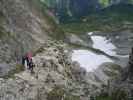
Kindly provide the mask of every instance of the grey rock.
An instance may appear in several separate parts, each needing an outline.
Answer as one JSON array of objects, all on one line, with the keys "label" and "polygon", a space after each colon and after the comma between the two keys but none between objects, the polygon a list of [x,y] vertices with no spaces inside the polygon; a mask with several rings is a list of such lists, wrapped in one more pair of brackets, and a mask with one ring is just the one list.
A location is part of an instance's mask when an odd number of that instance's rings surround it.
[{"label": "grey rock", "polygon": [[[75,64],[70,63],[69,65],[67,64],[68,62],[69,57],[66,56],[64,51],[65,51],[64,47],[63,47],[58,44],[58,48],[57,49],[57,44],[53,44],[53,46],[49,47],[45,47],[45,46],[42,48],[48,48],[43,51],[39,53],[34,57],[33,58],[33,62],[35,63],[34,74],[31,74],[29,70],[26,70],[22,72],[15,74],[13,78],[5,79],[0,78],[0,99],[3,100],[8,100],[9,98],[12,100],[47,100],[47,94],[54,89],[54,88],[59,86],[60,87],[65,88],[65,91],[67,91],[72,95],[80,97],[85,98],[89,97],[89,94],[86,95],[86,87],[88,87],[90,85],[79,81],[85,81],[84,77],[85,75],[85,70],[84,70]],[[62,63],[59,62],[60,59],[62,59]],[[61,47],[62,49],[62,50],[60,49]],[[56,52],[55,50],[56,48]],[[58,58],[57,56],[58,54]]]},{"label": "grey rock", "polygon": [[[12,63],[10,64],[14,63],[14,66],[16,66],[15,63],[19,63],[21,62],[21,58],[25,53],[30,51],[35,52],[41,45],[41,44],[46,42],[50,37],[48,35],[53,32],[52,31],[50,28],[54,26],[55,28],[55,26],[50,24],[49,21],[45,15],[44,17],[44,15],[40,8],[39,2],[34,0],[10,0],[4,1],[6,0],[1,0],[0,3],[0,22],[1,20],[0,29],[0,61],[1,65],[3,64],[1,63],[7,63],[5,64]],[[1,69],[8,70],[13,68],[11,67],[6,67],[11,65],[6,65],[4,64],[3,66],[0,66]],[[2,71],[4,72],[0,75],[2,76],[2,75],[7,73],[7,71]]]}]

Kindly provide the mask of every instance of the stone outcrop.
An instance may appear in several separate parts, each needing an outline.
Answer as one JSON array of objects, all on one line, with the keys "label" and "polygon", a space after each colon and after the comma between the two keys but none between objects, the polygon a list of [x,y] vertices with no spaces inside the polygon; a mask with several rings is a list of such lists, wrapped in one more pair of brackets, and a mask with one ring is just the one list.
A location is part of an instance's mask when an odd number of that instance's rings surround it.
[{"label": "stone outcrop", "polygon": [[[78,98],[75,100],[83,99],[84,97],[84,100],[89,100],[86,98],[89,98],[89,92],[91,89],[90,87],[89,89],[89,84],[85,82],[84,75],[87,73],[83,70],[81,70],[81,68],[74,64],[73,65],[70,59],[69,59],[67,55],[70,52],[66,52],[64,48],[65,46],[59,42],[58,43],[54,42],[48,42],[48,44],[46,43],[39,49],[36,55],[33,59],[34,62],[36,66],[34,69],[34,74],[31,74],[26,68],[25,71],[24,71],[14,75],[14,76],[8,79],[5,79],[1,78],[0,81],[0,99],[3,100],[9,100],[7,99],[14,100],[51,100],[53,99],[48,99],[54,97],[54,95],[58,97],[58,92],[59,91],[64,91],[59,97],[62,97],[59,99],[60,98],[56,99],[56,98],[53,100],[64,100],[63,98],[66,98],[63,96],[69,97],[68,100],[72,100],[70,98]],[[53,94],[53,91],[56,89],[57,92],[57,93]],[[58,90],[55,88],[57,88],[60,90]]]},{"label": "stone outcrop", "polygon": [[129,73],[128,78],[131,80],[133,80],[133,48],[132,48],[129,58],[129,71],[128,69]]},{"label": "stone outcrop", "polygon": [[[109,81],[108,88],[106,90],[110,96],[115,96],[115,98],[119,98],[119,100],[123,100],[121,99],[124,98],[124,100],[129,100],[133,98],[133,80],[132,75],[133,77],[132,64],[132,58],[133,52],[132,52],[133,50],[131,50],[131,52],[129,56],[129,61],[127,67],[122,69],[121,72],[121,74],[120,74],[116,77]],[[117,93],[119,95],[114,95]]]},{"label": "stone outcrop", "polygon": [[83,35],[79,36],[74,34],[66,34],[66,42],[70,44],[77,45],[81,46],[86,47],[92,46],[92,42],[91,37],[87,35]]}]

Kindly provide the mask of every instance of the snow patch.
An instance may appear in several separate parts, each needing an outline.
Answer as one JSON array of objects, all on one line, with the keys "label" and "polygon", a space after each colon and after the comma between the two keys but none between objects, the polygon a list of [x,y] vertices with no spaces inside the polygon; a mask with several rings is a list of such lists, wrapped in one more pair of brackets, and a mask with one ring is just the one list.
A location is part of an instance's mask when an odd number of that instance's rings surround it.
[{"label": "snow patch", "polygon": [[94,70],[100,66],[102,64],[106,62],[114,62],[112,60],[107,57],[103,55],[98,55],[90,51],[86,50],[73,50],[72,59],[73,61],[77,61],[81,66],[81,67],[85,68],[88,72],[90,72]]},{"label": "snow patch", "polygon": [[107,37],[97,36],[91,36],[91,38],[93,42],[93,48],[100,49],[102,51],[103,51],[108,54],[112,56],[116,56],[116,52],[113,50],[116,49],[115,45],[113,45],[110,41],[105,38]]},{"label": "snow patch", "polygon": [[93,35],[93,32],[89,32],[88,35]]},{"label": "snow patch", "polygon": [[[114,61],[109,58],[103,55],[99,55],[94,53],[94,52],[87,50],[73,50],[72,57],[72,61],[77,61],[80,65],[81,67],[85,68],[88,72],[92,72],[93,71],[97,68],[102,64],[106,62],[112,62]],[[115,50],[116,49],[117,49],[115,45],[112,42],[111,44],[111,40],[107,39],[106,37],[97,35],[93,35],[93,32],[89,32],[88,35],[90,35],[93,42],[93,46],[92,47],[100,50],[104,52],[109,55],[119,57],[127,57],[128,55],[123,56],[119,55],[118,56]],[[117,38],[119,38],[118,36]]]}]

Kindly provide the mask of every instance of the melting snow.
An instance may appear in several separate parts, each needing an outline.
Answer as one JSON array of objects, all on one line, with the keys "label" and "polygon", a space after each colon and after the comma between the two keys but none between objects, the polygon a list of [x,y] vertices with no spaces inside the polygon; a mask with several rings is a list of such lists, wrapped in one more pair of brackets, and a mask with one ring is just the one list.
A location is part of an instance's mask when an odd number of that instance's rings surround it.
[{"label": "melting snow", "polygon": [[[112,60],[107,57],[103,55],[99,55],[87,50],[73,50],[72,59],[74,61],[76,61],[80,63],[81,67],[84,67],[88,72],[92,71],[98,67],[100,65],[105,62],[113,62]],[[91,37],[91,38],[93,42],[93,48],[96,48],[101,50],[102,51],[103,51],[108,54],[114,56],[116,56],[116,52],[112,50],[117,48],[110,42],[110,41],[105,38],[107,37],[97,36],[93,36],[92,34],[94,33],[92,32],[88,33],[89,34],[87,35],[92,35]]]},{"label": "melting snow", "polygon": [[114,56],[116,56],[116,52],[112,50],[116,49],[116,48],[110,41],[105,38],[107,37],[97,36],[91,36],[91,38],[93,42],[93,48],[96,48],[101,50],[102,51],[103,51],[108,54]]},{"label": "melting snow", "polygon": [[[88,50],[73,50],[72,59],[74,61],[80,62],[78,63],[82,66],[80,67],[84,67],[88,72],[92,71],[98,67],[103,63],[108,62],[113,62],[112,60],[107,57],[103,55],[99,55],[92,52]],[[128,55],[123,55],[125,56],[120,55],[116,55],[118,54],[113,50],[116,49],[115,45],[114,45],[109,41],[111,40],[107,40],[106,37],[101,36],[93,35],[93,32],[89,32],[88,35],[90,35],[93,42],[93,48],[95,48],[105,52],[106,53],[112,56],[123,57],[128,57]],[[118,36],[117,38],[119,38]]]},{"label": "melting snow", "polygon": [[92,35],[93,33],[94,32],[89,32],[88,35]]},{"label": "melting snow", "polygon": [[103,55],[98,55],[90,51],[86,50],[73,50],[72,59],[73,61],[77,61],[81,66],[81,67],[85,68],[88,72],[92,71],[98,67],[100,65],[105,62],[112,62],[112,60],[107,57]]}]

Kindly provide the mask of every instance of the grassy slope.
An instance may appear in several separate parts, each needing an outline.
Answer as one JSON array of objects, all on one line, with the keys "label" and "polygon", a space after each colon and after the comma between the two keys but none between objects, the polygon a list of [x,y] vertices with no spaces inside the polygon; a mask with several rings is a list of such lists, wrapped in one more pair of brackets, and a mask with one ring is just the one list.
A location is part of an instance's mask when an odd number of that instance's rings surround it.
[{"label": "grassy slope", "polygon": [[[63,39],[64,37],[64,33],[62,29],[61,29],[59,25],[58,27],[58,23],[57,25],[56,20],[54,16],[52,16],[49,14],[48,5],[47,5],[44,3],[34,0],[31,1],[34,2],[34,6],[36,6],[36,10],[37,8],[39,13],[40,11],[42,15],[44,20],[46,20],[44,22],[46,23],[43,23],[46,24],[48,27],[45,27],[45,25],[44,26],[43,28],[44,28],[44,31],[47,31],[51,37],[55,38],[56,39]],[[45,2],[47,2],[46,0]],[[51,2],[53,2],[52,0]]]},{"label": "grassy slope", "polygon": [[107,7],[109,4],[109,0],[99,0],[100,4],[105,7]]},{"label": "grassy slope", "polygon": [[3,23],[4,17],[2,13],[0,11],[0,39],[3,35],[4,37],[4,30],[2,25]]},{"label": "grassy slope", "polygon": [[113,6],[103,10],[99,13],[90,15],[91,16],[86,17],[82,20],[80,22],[76,22],[64,24],[61,25],[64,31],[68,33],[82,33],[92,31],[105,31],[103,32],[118,31],[128,29],[133,30],[133,12],[131,11],[133,8],[133,6],[131,5],[121,5],[117,6]]},{"label": "grassy slope", "polygon": [[4,23],[5,19],[4,16],[0,14],[0,39],[7,38],[7,37],[12,36],[13,33],[7,32],[3,26],[3,25],[5,22]]}]

